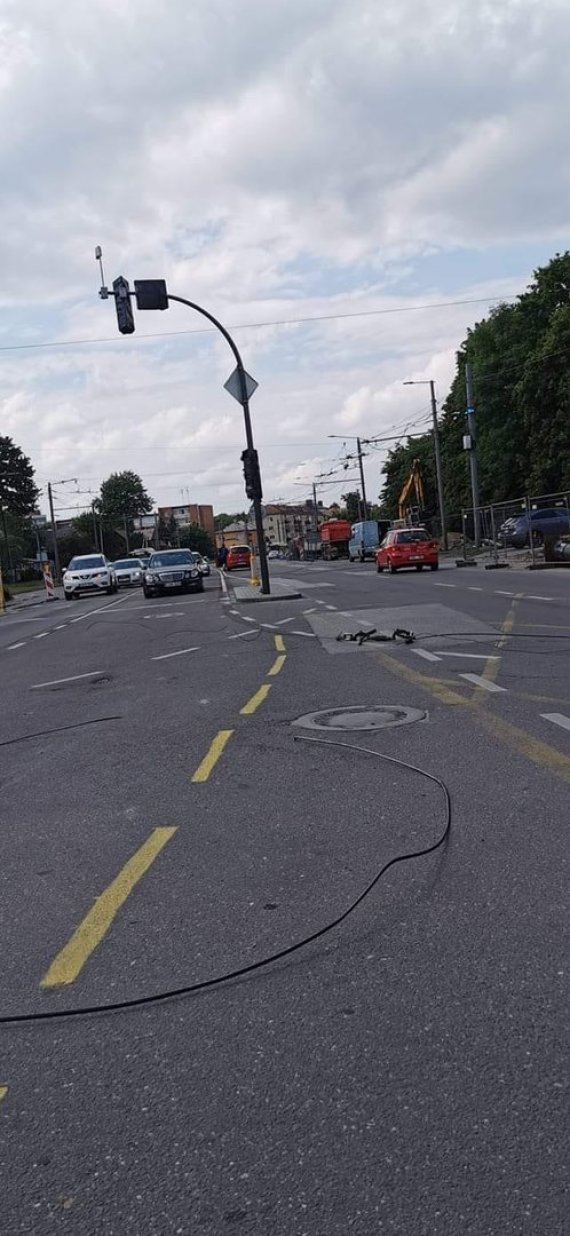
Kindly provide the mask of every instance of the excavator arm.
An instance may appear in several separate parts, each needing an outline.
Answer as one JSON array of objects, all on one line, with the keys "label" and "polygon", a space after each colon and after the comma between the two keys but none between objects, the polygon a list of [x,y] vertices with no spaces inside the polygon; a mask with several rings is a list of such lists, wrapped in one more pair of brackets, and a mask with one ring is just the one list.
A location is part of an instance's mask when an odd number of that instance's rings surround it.
[{"label": "excavator arm", "polygon": [[413,491],[415,497],[417,506],[422,510],[425,506],[425,489],[419,459],[414,459],[411,471],[400,493],[398,501],[398,511],[400,519],[405,519],[408,513],[409,507],[409,499]]}]

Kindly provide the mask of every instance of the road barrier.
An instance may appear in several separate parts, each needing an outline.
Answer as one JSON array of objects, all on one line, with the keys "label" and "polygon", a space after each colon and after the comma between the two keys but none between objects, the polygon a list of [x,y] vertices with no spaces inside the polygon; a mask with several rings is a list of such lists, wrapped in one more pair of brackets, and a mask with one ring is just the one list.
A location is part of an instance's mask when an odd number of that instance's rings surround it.
[{"label": "road barrier", "polygon": [[46,592],[46,600],[56,600],[55,588],[51,570],[51,563],[44,563],[42,567]]}]

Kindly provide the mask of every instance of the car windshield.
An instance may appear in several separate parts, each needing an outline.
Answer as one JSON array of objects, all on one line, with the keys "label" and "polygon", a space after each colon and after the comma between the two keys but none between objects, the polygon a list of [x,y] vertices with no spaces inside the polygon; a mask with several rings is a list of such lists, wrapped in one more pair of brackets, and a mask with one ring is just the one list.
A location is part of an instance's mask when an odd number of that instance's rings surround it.
[{"label": "car windshield", "polygon": [[180,551],[170,551],[162,553],[156,553],[152,555],[149,564],[149,569],[160,567],[178,566],[187,565],[193,565],[193,558],[190,551],[182,550]]},{"label": "car windshield", "polygon": [[235,546],[230,549],[229,553],[234,553],[241,554],[245,553],[249,554],[249,546]]},{"label": "car windshield", "polygon": [[204,561],[202,556],[199,552],[195,551],[191,551],[191,555],[194,561],[196,562],[200,562]]},{"label": "car windshield", "polygon": [[409,531],[401,532],[397,534],[396,540],[398,544],[405,544],[419,542],[424,542],[429,539],[425,530],[418,529]]},{"label": "car windshield", "polygon": [[82,557],[74,558],[71,560],[67,569],[70,571],[81,570],[85,570],[106,567],[105,559],[101,556],[93,556],[91,557]]},{"label": "car windshield", "polygon": [[121,560],[113,563],[113,568],[116,570],[125,570],[140,569],[140,563],[130,560]]}]

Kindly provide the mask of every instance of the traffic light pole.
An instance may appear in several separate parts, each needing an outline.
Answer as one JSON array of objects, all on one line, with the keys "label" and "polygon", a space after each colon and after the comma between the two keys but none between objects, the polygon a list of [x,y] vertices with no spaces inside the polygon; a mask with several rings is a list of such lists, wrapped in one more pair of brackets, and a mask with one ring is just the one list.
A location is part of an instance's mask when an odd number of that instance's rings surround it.
[{"label": "traffic light pole", "polygon": [[[244,417],[246,441],[248,451],[255,451],[254,445],[244,365],[239,351],[232,337],[223,325],[211,314],[201,306],[184,298],[168,293],[168,300],[183,304],[194,310],[210,321],[226,340],[234,356],[239,377],[241,393],[241,401]],[[264,535],[261,496],[252,498],[253,505],[261,575],[261,592],[266,595],[270,595],[270,586],[266,547]]]}]

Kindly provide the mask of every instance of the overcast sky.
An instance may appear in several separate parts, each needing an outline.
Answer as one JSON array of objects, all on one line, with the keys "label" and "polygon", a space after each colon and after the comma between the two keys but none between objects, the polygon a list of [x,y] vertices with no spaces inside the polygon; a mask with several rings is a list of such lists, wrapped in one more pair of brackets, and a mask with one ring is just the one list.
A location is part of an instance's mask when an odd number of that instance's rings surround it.
[{"label": "overcast sky", "polygon": [[[58,488],[59,509],[86,504],[108,472],[129,467],[140,472],[153,498],[160,503],[212,502],[217,511],[243,509],[241,408],[222,388],[234,364],[226,345],[185,307],[137,315],[137,334],[117,335],[113,302],[99,302],[94,246],[102,244],[106,278],[166,277],[169,291],[199,301],[233,328],[247,368],[260,384],[251,404],[267,499],[303,499],[315,474],[330,471],[344,446],[331,435],[378,434],[427,421],[427,389],[402,386],[402,379],[434,377],[444,400],[458,343],[495,300],[522,291],[534,267],[569,245],[570,6],[567,0],[277,0],[0,0],[0,146],[1,152],[0,425],[32,458],[40,483],[77,476],[80,485]],[[368,497],[379,494],[382,452],[375,449],[366,460]],[[329,500],[355,484],[347,477],[318,493]]]}]

